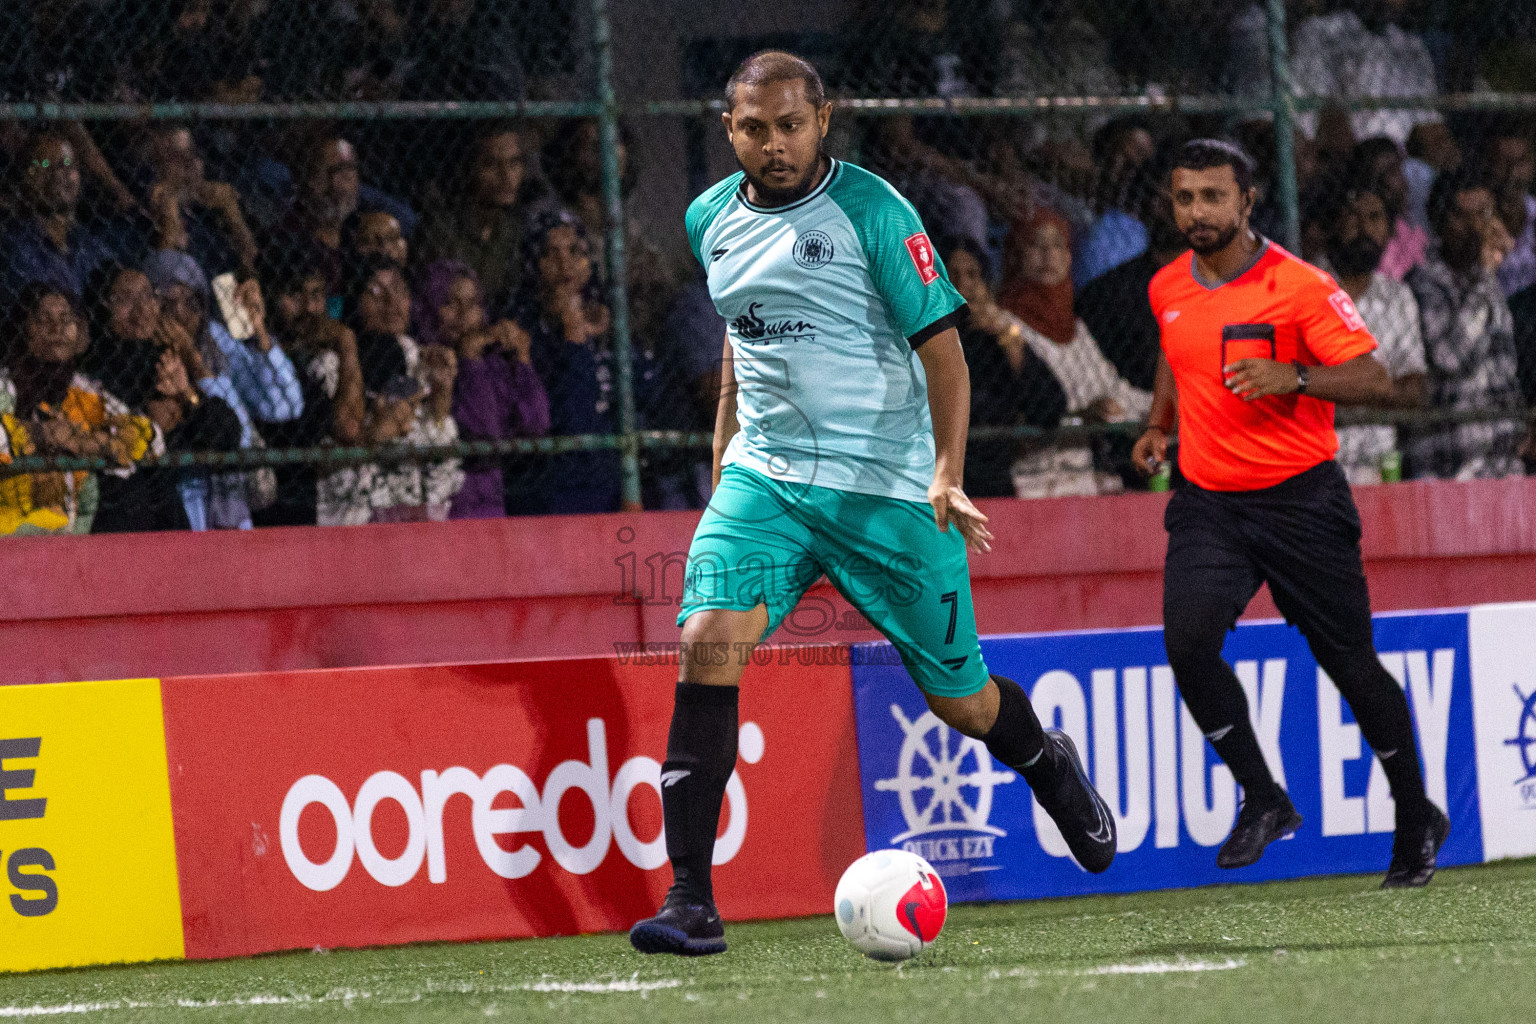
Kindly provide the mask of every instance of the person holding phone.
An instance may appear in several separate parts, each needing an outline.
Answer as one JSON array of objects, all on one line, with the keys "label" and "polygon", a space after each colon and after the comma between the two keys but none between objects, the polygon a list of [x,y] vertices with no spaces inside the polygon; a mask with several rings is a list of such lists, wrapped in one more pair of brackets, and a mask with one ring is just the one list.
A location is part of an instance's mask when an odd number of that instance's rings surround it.
[{"label": "person holding phone", "polygon": [[1426,796],[1412,719],[1405,695],[1377,658],[1360,546],[1361,524],[1345,476],[1335,461],[1334,404],[1387,405],[1395,398],[1390,374],[1373,354],[1378,345],[1346,292],[1328,275],[1251,231],[1254,162],[1241,148],[1222,140],[1196,139],[1181,147],[1170,174],[1170,191],[1176,222],[1192,250],[1157,272],[1148,293],[1161,328],[1161,353],[1148,429],[1132,452],[1137,466],[1150,474],[1166,459],[1172,432],[1179,431],[1178,460],[1183,479],[1165,510],[1169,539],[1164,578],[1165,644],[1178,687],[1196,723],[1245,791],[1243,805],[1216,862],[1222,868],[1246,867],[1258,861],[1268,843],[1294,832],[1303,821],[1264,761],[1240,681],[1220,655],[1225,635],[1262,584],[1268,583],[1277,607],[1305,636],[1314,656],[1340,690],[1385,771],[1395,803],[1396,829],[1384,888],[1417,887],[1429,883],[1451,822]]}]

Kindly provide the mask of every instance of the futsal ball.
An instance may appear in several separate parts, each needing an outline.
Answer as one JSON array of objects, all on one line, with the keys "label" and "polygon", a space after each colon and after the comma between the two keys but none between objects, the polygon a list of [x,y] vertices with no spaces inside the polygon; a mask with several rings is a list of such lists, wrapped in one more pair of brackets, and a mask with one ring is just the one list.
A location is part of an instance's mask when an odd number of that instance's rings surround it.
[{"label": "futsal ball", "polygon": [[941,880],[927,860],[915,854],[895,848],[870,853],[853,862],[844,872],[835,890],[834,911],[841,934],[860,952],[881,962],[906,960],[932,945],[943,927],[947,910],[947,896]]}]

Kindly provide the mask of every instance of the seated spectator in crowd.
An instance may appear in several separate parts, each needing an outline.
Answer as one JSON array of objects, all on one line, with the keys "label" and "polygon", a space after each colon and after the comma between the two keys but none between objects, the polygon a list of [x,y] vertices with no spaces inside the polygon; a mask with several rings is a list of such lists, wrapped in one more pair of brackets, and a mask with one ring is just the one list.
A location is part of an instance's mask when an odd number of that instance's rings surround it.
[{"label": "seated spectator in crowd", "polygon": [[[32,282],[14,298],[3,341],[9,355],[0,365],[0,465],[30,455],[104,458],[115,467],[104,475],[130,475],[137,460],[163,451],[163,438],[146,417],[133,415],[125,404],[80,369],[79,358],[89,344],[89,336],[68,292],[54,285]],[[100,504],[99,476],[89,472],[50,472],[0,477],[0,536],[90,532]]]},{"label": "seated spectator in crowd", "polygon": [[[1525,407],[1536,411],[1536,283],[1513,295],[1509,300],[1517,359],[1517,374]],[[1528,457],[1536,460],[1536,451],[1531,451]]]},{"label": "seated spectator in crowd", "polygon": [[1092,151],[1098,171],[1095,200],[1096,219],[1073,253],[1073,285],[1079,289],[1103,273],[1145,252],[1149,243],[1148,229],[1133,213],[1142,207],[1142,193],[1153,186],[1149,172],[1155,153],[1155,143],[1144,119],[1136,115],[1128,115],[1108,122],[1095,133],[1092,142]]},{"label": "seated spectator in crowd", "polygon": [[118,255],[107,241],[80,221],[81,172],[73,145],[61,135],[45,133],[34,138],[27,148],[27,163],[21,182],[22,214],[0,238],[0,249],[6,262],[0,285],[0,301],[7,301],[20,293],[21,285],[40,281],[67,293],[77,302],[82,299],[87,279],[102,265],[114,260]]},{"label": "seated spectator in crowd", "polygon": [[402,268],[408,266],[409,244],[399,219],[385,210],[359,210],[348,218],[341,229],[341,250],[344,261],[354,261],[361,257],[379,256],[388,259]]},{"label": "seated spectator in crowd", "polygon": [[1385,201],[1392,230],[1379,267],[1379,272],[1394,280],[1401,280],[1411,268],[1423,262],[1429,246],[1429,236],[1426,230],[1412,223],[1404,214],[1409,198],[1409,184],[1404,172],[1403,157],[1396,142],[1382,135],[1363,140],[1355,146],[1345,178],[1347,187],[1372,191]]},{"label": "seated spectator in crowd", "polygon": [[[709,432],[714,428],[720,391],[726,321],[718,312],[709,294],[706,275],[702,267],[696,267],[693,278],[677,292],[664,319],[660,336],[661,357],[666,368],[665,377],[675,385],[668,397],[680,429]],[[708,460],[693,457],[690,469],[682,469],[682,507],[702,507],[707,504],[712,484],[712,466]],[[663,495],[657,495],[655,502],[647,495],[646,508],[676,507]],[[688,487],[686,477],[692,477],[692,486]]]},{"label": "seated spectator in crowd", "polygon": [[206,180],[202,158],[189,128],[168,123],[158,123],[150,129],[147,145],[152,179],[146,199],[153,223],[154,249],[172,249],[188,253],[208,273],[215,275],[237,271],[249,275],[254,269],[258,248],[241,210],[239,194],[228,183]]},{"label": "seated spectator in crowd", "polygon": [[[1408,0],[1366,0],[1306,19],[1295,26],[1291,47],[1291,79],[1297,95],[1330,97],[1341,101],[1359,97],[1434,97],[1439,91],[1433,60],[1423,37],[1396,24],[1407,14]],[[1358,109],[1349,116],[1355,140],[1385,135],[1401,147],[1417,124],[1441,121],[1439,112],[1423,109]],[[1305,112],[1300,119],[1309,135],[1315,131],[1316,116]]]},{"label": "seated spectator in crowd", "polygon": [[[1431,193],[1429,211],[1438,242],[1428,258],[1406,277],[1420,308],[1429,375],[1431,405],[1436,409],[1490,411],[1518,408],[1521,402],[1511,312],[1494,272],[1502,255],[1499,239],[1508,239],[1496,217],[1493,198],[1488,189],[1465,170],[1439,177]],[[1509,475],[1523,472],[1517,455],[1526,429],[1517,418],[1436,428],[1409,446],[1415,475],[1460,479]]]},{"label": "seated spectator in crowd", "polygon": [[1153,387],[1160,353],[1160,329],[1148,298],[1149,283],[1158,270],[1189,249],[1173,218],[1170,201],[1164,189],[1152,188],[1144,190],[1139,218],[1148,226],[1148,250],[1097,277],[1082,289],[1075,302],[1075,311],[1119,374],[1135,387],[1149,392]]},{"label": "seated spectator in crowd", "polygon": [[[328,315],[324,270],[313,247],[299,245],[267,252],[262,280],[273,301],[273,328],[276,336],[297,362],[303,399],[301,416],[291,421],[257,424],[270,445],[283,448],[315,448],[330,445],[352,446],[366,443],[366,411],[363,379],[355,333]],[[253,518],[260,526],[334,524],[344,522],[350,510],[359,509],[353,520],[367,522],[366,502],[352,500],[362,489],[358,466],[300,464],[276,467],[276,500],[268,510],[256,510]]]},{"label": "seated spectator in crowd", "polygon": [[1408,200],[1405,214],[1411,223],[1428,231],[1429,227],[1427,209],[1429,193],[1437,174],[1455,171],[1461,166],[1462,156],[1459,144],[1444,121],[1421,122],[1410,132],[1406,146],[1406,157],[1403,170],[1408,182]]},{"label": "seated spectator in crowd", "polygon": [[362,183],[359,173],[357,153],[351,141],[336,135],[321,134],[312,138],[301,152],[294,201],[275,230],[280,244],[302,239],[316,245],[324,258],[330,295],[339,295],[344,257],[343,233],[347,220],[362,209],[384,210],[394,218],[404,238],[415,225],[415,215],[406,204]]},{"label": "seated spectator in crowd", "polygon": [[[98,336],[83,357],[88,374],[109,383],[132,412],[145,414],[160,430],[166,451],[232,451],[241,446],[242,420],[220,393],[228,394],[227,381],[213,381],[206,370],[195,338],[175,317],[166,313],[149,277],[143,271],[112,265],[95,274],[88,290],[91,317]],[[199,469],[148,468],[124,478],[105,477],[101,482],[102,502],[92,532],[140,532],[150,530],[204,528],[208,525],[209,472]],[[238,527],[247,519],[247,509],[240,500],[221,503],[217,526]]]},{"label": "seated spectator in crowd", "polygon": [[[970,425],[976,427],[1027,425],[1044,429],[1056,428],[1067,413],[1066,395],[1055,376],[1027,344],[1024,325],[1017,316],[996,305],[983,270],[985,254],[968,239],[952,239],[941,242],[941,253],[951,280],[967,303],[967,321],[960,336],[972,382]],[[1012,467],[1022,446],[1017,438],[985,440],[968,441],[963,484],[967,494],[974,497],[1014,496]]]},{"label": "seated spectator in crowd", "polygon": [[1487,139],[1484,168],[1487,184],[1494,197],[1496,214],[1512,240],[1510,251],[1498,267],[1497,276],[1507,297],[1536,283],[1536,198],[1530,194],[1536,175],[1536,150],[1529,135],[1504,130]]},{"label": "seated spectator in crowd", "polygon": [[[1367,188],[1343,194],[1322,214],[1327,233],[1326,256],[1318,265],[1329,271],[1354,302],[1355,308],[1378,343],[1375,355],[1386,367],[1393,380],[1396,406],[1415,409],[1427,403],[1427,372],[1419,309],[1409,286],[1379,271],[1390,235],[1391,217],[1386,197]],[[1382,483],[1385,459],[1390,455],[1401,458],[1397,427],[1389,425],[1357,425],[1338,428],[1339,451],[1336,460],[1354,485]]]},{"label": "seated spectator in crowd", "polygon": [[[429,352],[435,344],[455,351],[459,363],[454,385],[452,411],[461,439],[468,441],[540,436],[548,432],[550,421],[548,396],[531,362],[531,340],[526,330],[509,321],[489,322],[478,280],[468,265],[443,260],[426,268],[419,304],[419,333]],[[473,458],[465,467],[465,482],[451,503],[450,518],[492,518],[506,516],[504,481],[500,457]]]},{"label": "seated spectator in crowd", "polygon": [[[243,313],[251,332],[249,341],[236,340],[222,321],[211,316],[212,295],[202,270],[186,253],[164,250],[151,254],[143,267],[161,301],[161,317],[168,317],[195,341],[203,371],[195,383],[202,394],[223,400],[237,416],[240,426],[239,449],[265,447],[255,421],[288,422],[302,414],[303,397],[294,366],[265,326],[265,306],[258,281],[250,279],[238,286],[233,300]],[[183,480],[182,491],[192,529],[251,528],[251,500],[270,501],[273,473],[267,468]]]},{"label": "seated spectator in crowd", "polygon": [[519,54],[519,30],[531,33],[526,12],[492,0],[430,0],[417,6],[421,12],[414,27],[411,69],[404,83],[404,98],[427,100],[502,101],[523,99],[527,93],[525,70]]},{"label": "seated spectator in crowd", "polygon": [[521,285],[519,279],[523,243],[530,216],[544,207],[535,194],[540,188],[526,174],[527,160],[519,133],[509,126],[491,127],[477,138],[462,166],[451,168],[447,195],[455,197],[427,210],[414,245],[417,262],[424,266],[445,258],[464,262],[476,271],[491,311],[503,311]]},{"label": "seated spectator in crowd", "polygon": [[[1073,312],[1069,228],[1063,219],[1042,209],[1010,235],[1009,268],[998,304],[1019,318],[1025,341],[1055,377],[1065,395],[1069,421],[1122,422],[1144,418],[1151,406],[1151,393],[1130,385],[1104,356],[1087,327]],[[1070,443],[1052,443],[1036,449],[1015,470],[1015,491],[1021,498],[1113,492],[1123,487],[1117,472],[1096,472],[1090,446]]]},{"label": "seated spectator in crowd", "polygon": [[[564,121],[543,151],[543,163],[555,194],[564,207],[581,218],[589,238],[604,239],[607,222],[606,204],[603,193],[598,123],[594,118],[583,118]],[[676,288],[676,271],[671,259],[653,242],[659,233],[645,228],[637,218],[627,213],[624,236],[631,336],[653,342]],[[638,178],[638,169],[633,156],[633,138],[626,125],[621,125],[618,154],[622,196],[627,204]]]},{"label": "seated spectator in crowd", "polygon": [[[609,341],[610,313],[602,299],[592,246],[580,219],[562,210],[541,215],[530,227],[524,249],[523,290],[514,319],[531,336],[531,358],[549,397],[552,435],[615,434],[618,402],[612,352]],[[619,511],[622,481],[618,451],[571,452],[523,463],[524,471],[509,475],[507,497],[508,514],[535,514]],[[637,344],[632,363],[637,408],[644,409],[657,403],[659,361]]]},{"label": "seated spectator in crowd", "polygon": [[[346,320],[356,335],[368,411],[366,438],[372,444],[392,443],[417,448],[454,444],[460,437],[451,411],[457,359],[453,351],[438,344],[424,350],[410,335],[411,296],[401,269],[386,259],[366,257],[353,269],[346,295]],[[452,500],[465,479],[458,459],[361,467],[367,483],[347,521],[383,522],[439,521],[447,518]],[[361,501],[366,496],[366,519]]]}]

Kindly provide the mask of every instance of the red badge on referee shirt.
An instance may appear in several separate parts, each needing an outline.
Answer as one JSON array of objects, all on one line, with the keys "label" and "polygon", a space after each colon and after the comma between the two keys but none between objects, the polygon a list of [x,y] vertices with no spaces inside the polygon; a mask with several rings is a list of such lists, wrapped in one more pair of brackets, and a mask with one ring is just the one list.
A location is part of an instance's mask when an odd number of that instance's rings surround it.
[{"label": "red badge on referee shirt", "polygon": [[939,277],[932,246],[926,234],[920,232],[905,238],[905,245],[924,285],[929,285]]}]

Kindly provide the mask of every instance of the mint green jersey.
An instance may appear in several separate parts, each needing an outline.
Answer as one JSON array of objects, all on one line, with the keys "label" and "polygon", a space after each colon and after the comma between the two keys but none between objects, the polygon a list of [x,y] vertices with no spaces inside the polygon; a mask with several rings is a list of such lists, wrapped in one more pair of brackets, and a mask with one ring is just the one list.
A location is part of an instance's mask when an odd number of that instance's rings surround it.
[{"label": "mint green jersey", "polygon": [[772,210],[748,203],[741,172],[721,182],[692,202],[685,223],[694,254],[705,268],[712,301],[726,321],[734,362],[739,429],[725,453],[723,464],[740,463],[781,481],[924,502],[934,473],[934,445],[925,376],[915,348],[948,326],[962,303],[912,206],[882,178],[836,159],[818,187],[801,201]]}]

